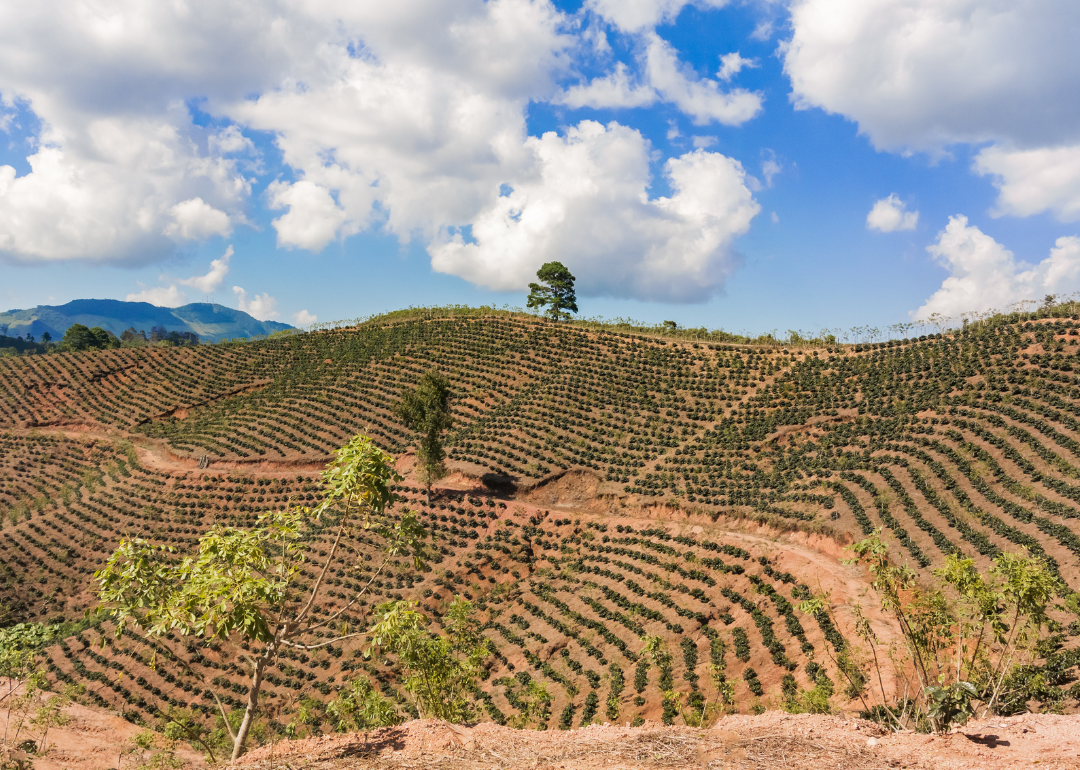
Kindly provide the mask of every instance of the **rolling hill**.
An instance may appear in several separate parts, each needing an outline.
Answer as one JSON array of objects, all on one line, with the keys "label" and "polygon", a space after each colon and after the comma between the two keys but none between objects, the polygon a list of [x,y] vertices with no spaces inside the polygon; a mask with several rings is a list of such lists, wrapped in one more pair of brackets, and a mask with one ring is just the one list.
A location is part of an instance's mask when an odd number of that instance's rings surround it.
[{"label": "rolling hill", "polygon": [[[406,479],[399,491],[439,538],[436,562],[424,573],[401,563],[374,580],[374,597],[349,612],[350,626],[363,625],[369,607],[386,598],[414,598],[436,619],[456,593],[474,600],[494,649],[479,695],[486,718],[503,723],[517,712],[515,687],[535,676],[552,692],[549,728],[638,718],[666,719],[717,697],[710,664],[724,663],[740,711],[781,700],[785,689],[829,681],[836,705],[852,709],[828,652],[855,633],[854,607],[869,585],[863,572],[840,563],[843,546],[883,527],[897,562],[910,564],[924,580],[952,552],[968,553],[983,570],[1001,552],[1027,549],[1043,557],[1066,591],[1080,590],[1080,318],[1053,307],[1035,313],[995,317],[954,332],[867,345],[783,347],[664,336],[584,324],[554,324],[528,316],[435,311],[373,320],[356,327],[232,344],[56,354],[0,360],[0,598],[12,621],[73,621],[94,604],[90,578],[122,534],[138,534],[185,549],[212,523],[250,524],[261,511],[314,499],[323,463],[351,435],[364,432],[397,457]],[[146,652],[183,641],[112,637],[101,622],[85,622],[47,652],[53,678],[88,683],[98,702],[150,722],[160,704],[193,706],[211,719],[210,681],[237,707],[244,677],[224,646],[198,661],[203,683],[149,666]],[[402,389],[432,367],[448,375],[455,395],[448,447],[452,473],[428,506],[412,471],[411,437],[391,411]],[[353,672],[365,672],[402,704],[391,669],[339,645],[320,655],[292,654],[270,674],[266,719],[279,729],[294,716],[302,697],[326,698]],[[1041,688],[1030,701],[1043,708],[1076,709],[1080,620],[1059,612],[1057,635],[1040,650]],[[325,610],[342,606],[363,575],[335,572]],[[666,664],[650,665],[643,650],[645,636],[661,636],[671,654]],[[828,591],[834,614],[800,612],[802,597]],[[897,631],[874,606],[867,607],[871,628],[886,645]],[[359,534],[348,545],[360,558],[372,545]]]},{"label": "rolling hill", "polygon": [[0,312],[0,325],[8,325],[8,335],[13,337],[31,334],[39,340],[46,331],[58,342],[69,327],[77,323],[92,328],[98,326],[119,336],[128,328],[145,331],[148,336],[153,327],[165,327],[168,331],[195,332],[203,342],[217,342],[222,340],[266,336],[275,332],[294,328],[287,324],[271,321],[260,321],[241,311],[210,303],[194,303],[174,308],[159,307],[145,302],[129,302],[106,299],[83,299],[56,306],[41,305],[30,309]]}]

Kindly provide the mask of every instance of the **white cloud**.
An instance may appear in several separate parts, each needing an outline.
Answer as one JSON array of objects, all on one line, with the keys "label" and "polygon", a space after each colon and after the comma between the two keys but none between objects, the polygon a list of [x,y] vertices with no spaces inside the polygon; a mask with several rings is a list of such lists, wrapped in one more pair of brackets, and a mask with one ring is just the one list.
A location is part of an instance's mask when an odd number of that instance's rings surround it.
[{"label": "white cloud", "polygon": [[146,302],[161,307],[176,307],[186,304],[187,300],[186,295],[174,283],[166,287],[159,287],[145,288],[140,292],[128,294],[125,299],[130,302]]},{"label": "white cloud", "polygon": [[277,304],[276,298],[272,297],[267,293],[257,294],[249,298],[246,291],[242,287],[233,286],[232,290],[236,296],[239,310],[248,314],[259,320],[266,321],[276,319],[279,315],[276,310]]},{"label": "white cloud", "polygon": [[[43,0],[10,6],[0,27],[0,95],[38,119],[30,173],[17,178],[13,167],[0,167],[0,257],[13,260],[85,259],[124,263],[155,261],[174,253],[178,242],[227,235],[247,222],[244,213],[262,159],[250,136],[271,136],[284,168],[261,202],[279,211],[273,223],[280,247],[315,250],[364,230],[427,243],[434,258],[458,228],[483,229],[500,205],[502,185],[554,204],[562,200],[544,186],[543,172],[555,168],[538,148],[572,145],[571,137],[528,137],[528,105],[562,98],[578,104],[643,104],[662,99],[674,104],[697,124],[741,125],[761,111],[761,95],[725,87],[686,68],[653,28],[676,17],[687,0],[595,0],[586,19],[561,13],[547,0],[412,0],[402,3],[340,3],[327,0],[188,0],[183,3]],[[685,186],[669,198],[647,198],[648,163],[639,139],[617,145],[634,156],[609,169],[624,187],[611,209],[598,208],[599,222],[631,222],[642,229],[645,245],[631,249],[634,277],[599,270],[587,281],[588,291],[633,296],[701,297],[717,290],[736,262],[730,243],[757,210],[741,166],[720,155],[690,154],[665,165],[673,180],[689,175],[706,185],[700,192]],[[611,25],[635,35],[640,59],[628,67],[614,66],[607,77],[564,91],[560,87],[585,55],[604,54]],[[145,291],[178,299],[183,287],[225,280],[212,272]],[[546,234],[574,254],[583,223],[569,216],[563,230]],[[680,266],[667,285],[642,279],[648,265],[667,261]],[[583,264],[601,259],[601,240],[590,234]],[[713,196],[720,209],[689,214],[695,200]],[[725,0],[696,0],[699,8],[721,7]],[[192,103],[212,120],[192,119]],[[677,243],[688,251],[683,263],[674,256]]]},{"label": "white cloud", "polygon": [[1017,150],[1008,150],[998,145],[984,149],[975,157],[974,168],[979,174],[994,176],[994,185],[999,189],[999,195],[993,214],[998,215],[1028,216],[1050,211],[1061,221],[1074,221],[1080,218],[1080,144],[1068,146]]},{"label": "white cloud", "polygon": [[938,240],[926,249],[952,273],[921,308],[910,314],[915,319],[925,319],[935,312],[950,318],[966,312],[1005,308],[1020,301],[1041,301],[1045,295],[1070,293],[1080,290],[1080,238],[1074,236],[1058,238],[1048,257],[1034,265],[1018,262],[1012,253],[976,227],[968,225],[966,216],[953,216]]},{"label": "white cloud", "polygon": [[[557,95],[554,101],[575,108],[629,108],[649,106],[659,100],[675,104],[680,110],[690,116],[696,125],[715,123],[738,126],[754,118],[762,109],[762,95],[744,89],[722,90],[718,81],[698,77],[694,71],[680,62],[674,48],[653,31],[639,36],[645,46],[642,57],[643,82],[634,82],[625,63],[618,62],[610,74],[569,88]],[[727,81],[744,66],[754,66],[750,60],[742,59],[737,52],[722,57],[722,66],[717,76],[721,80]]]},{"label": "white cloud", "polygon": [[782,172],[783,168],[782,164],[777,159],[774,151],[770,150],[764,152],[765,158],[762,162],[762,175],[764,178],[766,187],[771,187],[775,176]]},{"label": "white cloud", "polygon": [[705,8],[720,8],[726,5],[729,0],[650,0],[587,0],[585,7],[602,16],[609,22],[624,32],[639,32],[645,30],[650,30],[663,23],[670,23],[674,21],[685,6],[691,4]]},{"label": "white cloud", "polygon": [[765,42],[772,37],[774,30],[774,23],[770,20],[764,20],[759,22],[750,36],[753,40]]},{"label": "white cloud", "polygon": [[741,125],[755,117],[762,110],[762,96],[741,88],[723,92],[716,81],[696,77],[695,73],[680,65],[676,52],[667,41],[653,33],[647,36],[646,59],[645,66],[649,84],[658,91],[664,100],[674,103],[680,110],[691,116],[695,124],[702,125],[713,122],[734,126]]},{"label": "white cloud", "polygon": [[[369,20],[364,40],[372,42],[364,57],[352,56],[346,46],[324,47],[322,66],[305,81],[289,81],[255,99],[235,102],[229,109],[234,116],[254,129],[274,132],[286,163],[296,170],[301,181],[293,185],[280,183],[271,190],[272,203],[298,208],[296,217],[288,212],[276,222],[282,244],[314,249],[364,228],[378,227],[403,239],[434,236],[445,225],[464,225],[494,197],[502,183],[511,183],[529,157],[524,147],[526,107],[530,99],[553,94],[552,75],[561,68],[569,40],[558,31],[562,17],[544,1],[496,0],[485,4],[432,5],[425,10],[400,11],[399,30],[384,20]],[[349,6],[353,13],[377,15],[372,4]]]},{"label": "white cloud", "polygon": [[166,235],[177,240],[203,240],[214,235],[228,236],[231,232],[232,228],[228,215],[224,212],[214,208],[200,198],[196,197],[177,204],[168,210],[173,221],[168,223],[163,230]]},{"label": "white cloud", "polygon": [[347,235],[358,230],[354,222],[346,231],[341,229],[349,220],[349,216],[334,200],[329,190],[310,181],[304,180],[291,184],[278,181],[271,183],[267,190],[272,209],[288,208],[288,212],[272,222],[278,234],[277,241],[279,246],[298,247],[318,252],[339,235]]},{"label": "white cloud", "polygon": [[[452,199],[452,182],[470,177],[469,164],[491,153],[500,136],[483,118],[503,123],[520,142],[526,103],[551,94],[552,77],[565,69],[573,39],[557,30],[565,18],[545,0],[453,0],[393,5],[195,0],[184,3],[134,4],[121,0],[71,4],[62,0],[45,0],[11,7],[0,27],[0,94],[9,102],[26,105],[42,126],[29,174],[17,178],[12,167],[0,167],[0,255],[19,260],[84,258],[116,262],[154,261],[175,251],[174,239],[228,232],[220,211],[238,224],[250,187],[240,170],[252,168],[253,147],[237,126],[204,128],[194,124],[186,104],[196,98],[204,111],[242,126],[248,112],[279,138],[300,179],[309,178],[338,150],[350,161],[357,152],[382,160],[336,168],[358,178],[373,165],[396,166]],[[278,121],[266,104],[251,105],[251,95],[271,96],[298,94],[292,105],[302,114]],[[431,201],[398,185],[396,202],[423,212]],[[308,143],[296,130],[299,124],[326,131],[325,141]],[[364,186],[389,180],[380,172],[354,181],[355,198]],[[367,101],[334,103],[355,89],[369,94]],[[292,225],[298,239],[310,243],[313,236]],[[315,178],[313,182],[338,192],[341,185]],[[198,198],[208,207],[180,206]],[[438,223],[422,222],[433,233]]]},{"label": "white cloud", "polygon": [[784,46],[784,67],[793,84],[792,98],[798,108],[818,107],[854,120],[876,148],[902,152],[925,151],[937,156],[954,143],[989,144],[976,158],[975,171],[993,176],[1001,192],[994,213],[1024,216],[1049,210],[1064,221],[1080,217],[1080,100],[1072,97],[1080,91],[1080,68],[1076,64],[1076,31],[1080,26],[1080,4],[1069,0],[795,0],[791,7],[792,37]]},{"label": "white cloud", "polygon": [[234,253],[233,247],[229,245],[221,258],[212,261],[209,272],[201,276],[196,276],[178,281],[179,284],[190,286],[205,294],[215,292],[229,272],[229,262]]},{"label": "white cloud", "polygon": [[311,313],[305,309],[293,314],[292,318],[296,326],[304,327],[309,326],[317,322],[318,319],[316,315]]},{"label": "white cloud", "polygon": [[209,145],[223,154],[253,154],[257,152],[252,141],[243,134],[238,126],[233,125],[225,128],[221,131],[209,137]]},{"label": "white cloud", "polygon": [[776,212],[772,212],[771,215],[771,220],[773,224],[778,224],[780,220],[779,216]]},{"label": "white cloud", "polygon": [[1080,90],[1080,67],[1075,66],[1075,32],[1080,24],[1080,4],[1067,0],[796,0],[791,7],[793,35],[784,52],[785,70],[792,79],[794,101],[798,107],[819,107],[855,120],[877,148],[936,151],[951,143],[1008,140],[1026,147],[1055,145],[1080,138],[1080,100],[1065,97]]},{"label": "white cloud", "polygon": [[[146,262],[172,253],[174,239],[199,238],[228,230],[228,216],[216,209],[175,208],[174,200],[190,200],[188,193],[200,188],[227,208],[238,204],[247,183],[234,179],[229,163],[221,159],[198,159],[174,129],[158,125],[122,125],[120,121],[103,120],[87,128],[89,147],[66,150],[48,144],[27,158],[31,172],[17,178],[13,166],[0,166],[0,253],[19,261],[78,259],[107,262]],[[147,173],[147,165],[155,166],[154,173]]]},{"label": "white cloud", "polygon": [[[177,307],[188,303],[187,294],[178,286],[190,286],[205,295],[216,291],[229,271],[229,263],[234,251],[230,244],[222,257],[211,262],[210,270],[204,275],[171,280],[167,286],[144,288],[140,292],[127,294],[126,301],[142,301],[164,307]],[[158,278],[163,282],[167,280],[167,276],[163,275]]]},{"label": "white cloud", "polygon": [[532,177],[515,185],[511,194],[494,199],[473,221],[471,243],[455,232],[429,247],[435,271],[450,273],[495,290],[522,290],[545,261],[561,259],[577,277],[580,292],[666,301],[701,301],[719,292],[739,261],[733,249],[733,240],[745,232],[760,209],[746,185],[746,174],[738,162],[722,155],[699,150],[667,161],[664,170],[674,194],[669,198],[648,199],[649,146],[639,132],[611,122],[607,127],[585,120],[561,137],[552,132],[526,141],[535,163]]},{"label": "white cloud", "polygon": [[906,204],[894,193],[887,197],[876,201],[866,218],[866,225],[868,229],[886,233],[902,230],[914,230],[917,226],[919,211],[906,212]]},{"label": "white cloud", "polygon": [[631,83],[627,66],[620,61],[612,74],[602,78],[595,78],[587,84],[572,86],[557,98],[556,102],[575,108],[587,107],[598,108],[629,108],[649,106],[657,100],[657,94],[652,88],[646,85]]},{"label": "white cloud", "polygon": [[758,66],[756,59],[749,59],[742,57],[738,51],[721,56],[721,66],[717,73],[717,79],[726,82],[730,80],[744,68],[754,68]]},{"label": "white cloud", "polygon": [[718,141],[717,137],[713,136],[694,136],[692,142],[695,149],[706,149],[715,145]]}]

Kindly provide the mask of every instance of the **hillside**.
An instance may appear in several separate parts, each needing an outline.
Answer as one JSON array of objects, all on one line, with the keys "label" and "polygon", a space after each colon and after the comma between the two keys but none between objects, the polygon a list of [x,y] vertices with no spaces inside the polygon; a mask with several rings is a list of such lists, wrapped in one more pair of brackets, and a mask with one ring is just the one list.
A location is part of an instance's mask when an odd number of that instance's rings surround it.
[{"label": "hillside", "polygon": [[[16,620],[57,621],[76,618],[93,603],[89,580],[122,533],[136,533],[185,548],[212,522],[251,523],[259,512],[315,497],[321,465],[354,432],[366,433],[396,456],[406,479],[401,491],[440,537],[437,563],[425,574],[401,564],[375,582],[376,594],[349,619],[363,626],[366,608],[387,597],[415,597],[436,618],[456,592],[474,599],[497,651],[481,691],[486,718],[502,723],[516,712],[516,687],[533,676],[545,682],[554,697],[548,727],[673,717],[673,690],[691,710],[716,697],[708,666],[724,655],[740,712],[780,702],[787,674],[805,689],[824,673],[835,685],[834,706],[854,711],[825,649],[854,634],[853,606],[868,588],[864,571],[840,563],[843,545],[884,526],[898,560],[912,564],[924,579],[954,550],[972,555],[983,569],[998,552],[1025,548],[1042,555],[1070,589],[1080,589],[1080,378],[1074,374],[1080,319],[1047,312],[996,318],[953,333],[872,345],[792,348],[710,343],[543,322],[523,316],[376,319],[362,326],[239,344],[48,355],[0,361],[0,579],[0,599]],[[86,624],[48,651],[54,678],[89,682],[96,702],[150,721],[158,702],[210,712],[213,702],[203,684],[147,664],[146,651],[182,641],[113,640],[102,625]],[[450,455],[453,472],[428,508],[411,474],[410,437],[390,411],[402,388],[433,366],[449,376],[455,395]],[[346,647],[332,647],[327,654],[294,654],[271,674],[267,718],[279,727],[291,719],[301,697],[325,698],[354,671],[366,672],[399,701],[390,670]],[[1074,710],[1080,620],[1060,612],[1061,634],[1043,648],[1041,688],[1027,693],[1033,708]],[[241,671],[224,647],[198,661],[205,681],[240,692]],[[662,635],[673,657],[667,669],[641,666],[642,635]],[[799,612],[799,598],[827,589],[836,619]],[[359,577],[338,572],[326,608],[341,605]],[[896,630],[863,598],[874,631],[886,645]],[[347,546],[362,555],[372,548],[360,535]]]},{"label": "hillside", "polygon": [[47,331],[55,341],[60,340],[67,329],[77,323],[93,328],[99,326],[119,337],[127,328],[145,331],[148,336],[153,327],[165,327],[168,331],[195,332],[203,342],[217,342],[223,340],[262,336],[293,328],[287,324],[271,321],[260,321],[241,311],[210,303],[194,303],[174,308],[159,307],[145,302],[129,302],[105,299],[73,300],[60,306],[40,305],[30,309],[0,312],[0,325],[8,325],[8,335],[13,337],[31,334],[38,339]]}]

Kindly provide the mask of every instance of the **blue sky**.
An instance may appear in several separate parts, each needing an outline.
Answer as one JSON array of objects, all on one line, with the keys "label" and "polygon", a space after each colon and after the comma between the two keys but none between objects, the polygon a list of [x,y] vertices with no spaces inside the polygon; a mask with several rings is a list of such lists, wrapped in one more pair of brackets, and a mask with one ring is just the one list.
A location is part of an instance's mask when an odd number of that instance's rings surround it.
[{"label": "blue sky", "polygon": [[559,258],[578,276],[581,313],[753,332],[881,326],[938,313],[951,317],[1080,291],[1080,109],[1074,96],[1080,75],[1072,47],[1080,15],[1075,3],[953,0],[746,0],[603,0],[553,4],[536,0],[413,0],[394,7],[335,2],[189,3],[189,12],[117,1],[50,8],[47,1],[11,13],[0,39],[0,301],[4,309],[89,297],[142,298],[164,305],[208,299],[293,324],[355,317],[411,305],[455,303],[522,306],[528,280],[542,262]]}]

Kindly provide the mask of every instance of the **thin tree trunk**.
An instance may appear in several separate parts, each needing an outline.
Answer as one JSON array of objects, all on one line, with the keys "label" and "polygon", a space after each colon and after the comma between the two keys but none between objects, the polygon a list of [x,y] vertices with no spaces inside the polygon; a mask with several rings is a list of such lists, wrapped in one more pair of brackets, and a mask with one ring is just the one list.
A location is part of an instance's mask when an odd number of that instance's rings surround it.
[{"label": "thin tree trunk", "polygon": [[235,762],[243,753],[247,737],[258,706],[258,699],[266,663],[265,657],[261,656],[256,660],[249,692],[245,714],[236,734],[231,760]]}]

